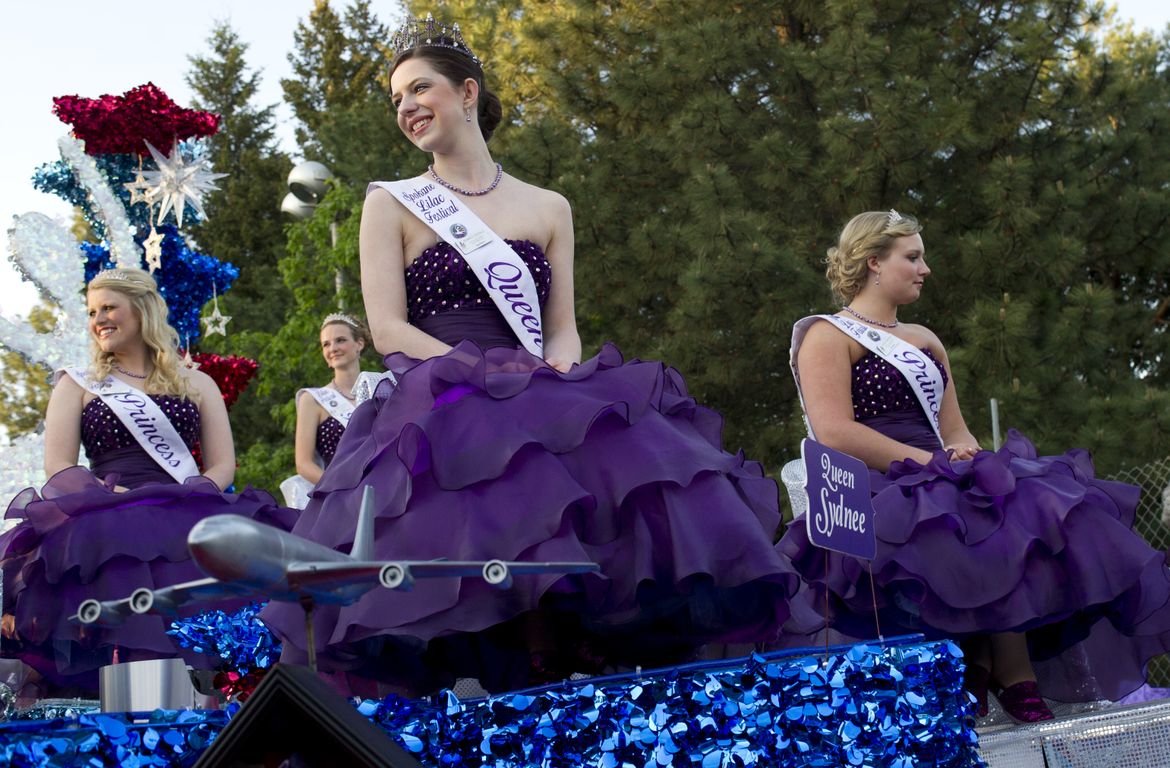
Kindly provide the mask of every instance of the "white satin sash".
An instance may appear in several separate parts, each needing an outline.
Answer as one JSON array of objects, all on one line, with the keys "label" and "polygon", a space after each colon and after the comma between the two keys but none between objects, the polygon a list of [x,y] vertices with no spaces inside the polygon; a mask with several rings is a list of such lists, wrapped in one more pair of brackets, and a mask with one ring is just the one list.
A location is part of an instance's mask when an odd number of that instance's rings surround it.
[{"label": "white satin sash", "polygon": [[348,400],[337,390],[330,387],[312,387],[303,389],[298,392],[298,399],[301,392],[308,392],[318,404],[331,416],[341,423],[343,427],[347,426],[356,406]]},{"label": "white satin sash", "polygon": [[539,302],[534,279],[528,267],[509,245],[471,211],[452,193],[432,181],[417,178],[408,180],[371,182],[366,193],[376,187],[386,189],[440,238],[454,247],[470,267],[522,345],[532,354],[542,358],[543,332]]},{"label": "white satin sash", "polygon": [[[794,324],[790,355],[790,364],[795,379],[803,411],[805,406],[797,363],[798,350],[809,327],[818,320],[827,320],[842,332],[896,368],[909,384],[941,445],[942,441],[939,422],[944,385],[941,373],[937,366],[924,352],[894,335],[849,318],[826,314],[802,318]],[[806,424],[810,436],[815,437],[806,416]]]},{"label": "white satin sash", "polygon": [[194,458],[175,428],[160,407],[144,392],[111,376],[100,382],[93,381],[85,369],[77,368],[66,368],[56,373],[56,381],[63,374],[67,374],[82,388],[100,398],[107,405],[144,451],[178,483],[200,474]]}]

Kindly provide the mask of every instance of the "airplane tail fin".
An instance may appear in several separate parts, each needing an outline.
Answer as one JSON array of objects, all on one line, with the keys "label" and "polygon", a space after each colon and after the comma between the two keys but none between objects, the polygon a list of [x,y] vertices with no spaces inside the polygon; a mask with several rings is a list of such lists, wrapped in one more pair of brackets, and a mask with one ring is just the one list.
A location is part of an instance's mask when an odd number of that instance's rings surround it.
[{"label": "airplane tail fin", "polygon": [[353,545],[350,555],[355,561],[370,561],[374,559],[374,488],[368,484],[364,488],[355,532]]}]

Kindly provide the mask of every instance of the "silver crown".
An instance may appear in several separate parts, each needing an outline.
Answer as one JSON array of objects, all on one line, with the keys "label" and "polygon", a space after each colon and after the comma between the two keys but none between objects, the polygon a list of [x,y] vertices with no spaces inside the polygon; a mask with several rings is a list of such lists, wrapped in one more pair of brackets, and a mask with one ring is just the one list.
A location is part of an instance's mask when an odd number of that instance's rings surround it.
[{"label": "silver crown", "polygon": [[439,47],[454,50],[466,56],[478,65],[482,62],[471,50],[464,40],[458,22],[449,26],[437,22],[429,12],[425,19],[408,19],[391,37],[391,53],[395,58],[405,51],[419,47]]},{"label": "silver crown", "polygon": [[121,270],[114,268],[116,269],[108,269],[101,271],[95,275],[94,280],[100,278],[108,280],[123,281],[129,282],[133,280],[129,275]]},{"label": "silver crown", "polygon": [[890,209],[886,221],[886,228],[890,228],[897,224],[902,222],[904,218],[900,213],[893,209]]},{"label": "silver crown", "polygon": [[331,324],[336,323],[342,323],[347,325],[356,330],[361,327],[358,322],[354,317],[344,313],[331,313],[324,318],[321,325],[322,329]]}]

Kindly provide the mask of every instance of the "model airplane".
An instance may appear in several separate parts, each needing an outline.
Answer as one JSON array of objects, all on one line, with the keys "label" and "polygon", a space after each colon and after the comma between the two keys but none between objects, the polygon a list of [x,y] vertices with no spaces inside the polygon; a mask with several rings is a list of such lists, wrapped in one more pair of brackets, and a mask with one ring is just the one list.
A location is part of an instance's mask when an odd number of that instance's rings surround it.
[{"label": "model airplane", "polygon": [[373,559],[373,488],[365,487],[353,545],[348,555],[311,541],[237,515],[223,514],[202,519],[188,534],[188,548],[197,565],[210,577],[159,589],[140,588],[124,599],[102,601],[91,599],[82,602],[73,619],[85,625],[114,626],[130,615],[152,613],[171,614],[187,602],[253,596],[279,601],[298,602],[309,611],[314,604],[350,604],[375,587],[409,590],[416,578],[455,577],[481,577],[489,584],[506,590],[515,575],[559,573],[568,574],[599,572],[598,564],[583,562],[530,562],[429,560],[425,561],[382,561]]}]

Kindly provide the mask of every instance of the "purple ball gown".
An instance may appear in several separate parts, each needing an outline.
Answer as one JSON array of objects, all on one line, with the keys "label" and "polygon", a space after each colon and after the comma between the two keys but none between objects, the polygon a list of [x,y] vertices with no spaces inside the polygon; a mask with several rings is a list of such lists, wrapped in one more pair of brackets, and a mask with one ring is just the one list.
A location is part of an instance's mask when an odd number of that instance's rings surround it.
[{"label": "purple ball gown", "polygon": [[[20,521],[0,538],[0,558],[4,573],[4,614],[14,617],[16,637],[5,637],[0,645],[3,656],[20,659],[57,684],[96,689],[96,669],[111,662],[116,648],[120,662],[187,655],[190,661],[209,667],[210,661],[182,652],[165,632],[167,622],[157,615],[129,616],[123,625],[110,628],[82,627],[68,620],[88,597],[103,600],[125,598],[137,587],[157,588],[204,577],[187,552],[186,537],[192,525],[207,516],[224,513],[238,514],[289,530],[296,512],[277,506],[268,493],[247,489],[240,493],[222,493],[212,481],[199,476],[178,484],[147,455],[104,402],[95,397],[82,410],[81,438],[92,468],[70,467],[53,475],[39,492],[27,488],[10,503],[5,517]],[[200,421],[195,403],[172,396],[151,396],[175,426],[189,449],[197,443]],[[115,484],[131,490],[113,493]]]},{"label": "purple ball gown", "polygon": [[[776,485],[756,463],[721,449],[721,417],[690,398],[678,372],[658,362],[627,360],[611,345],[563,375],[523,350],[460,256],[444,242],[425,251],[406,271],[409,319],[420,328],[455,347],[443,356],[420,361],[395,353],[385,359],[399,380],[358,407],[294,532],[343,551],[350,548],[363,485],[373,485],[377,498],[376,549],[377,558],[597,562],[603,572],[581,576],[519,576],[507,591],[488,587],[480,578],[419,580],[410,592],[375,589],[349,607],[318,606],[314,615],[322,668],[351,671],[424,690],[450,684],[456,676],[475,676],[491,690],[529,683],[525,632],[532,618],[566,650],[585,637],[611,663],[650,663],[686,657],[704,640],[773,641],[789,616],[789,601],[800,581],[773,545],[781,522]],[[284,638],[286,658],[304,658],[303,614],[296,605],[270,605],[262,616]],[[543,302],[549,291],[549,265],[538,245],[522,241],[510,243],[531,268]]]},{"label": "purple ball gown", "polygon": [[[1027,631],[1030,650],[1045,697],[1068,701],[1117,699],[1142,685],[1147,660],[1170,649],[1170,572],[1162,554],[1131,529],[1140,488],[1097,478],[1088,452],[1076,449],[1059,456],[1039,456],[1031,442],[1014,430],[998,452],[983,451],[969,461],[949,462],[906,380],[888,363],[870,352],[853,366],[852,389],[855,419],[899,441],[936,453],[925,467],[911,460],[893,463],[888,472],[869,471],[878,547],[872,566],[882,630],[886,634],[905,631],[952,637],[1007,631]],[[779,546],[823,600],[825,588],[833,598],[834,626],[851,637],[874,637],[874,613],[868,571],[863,561],[831,552],[827,571],[824,551],[810,546],[805,525],[790,525]]]}]

